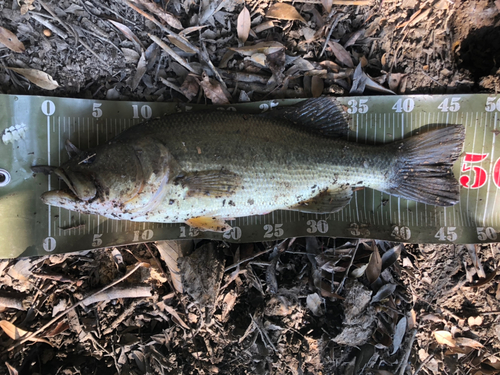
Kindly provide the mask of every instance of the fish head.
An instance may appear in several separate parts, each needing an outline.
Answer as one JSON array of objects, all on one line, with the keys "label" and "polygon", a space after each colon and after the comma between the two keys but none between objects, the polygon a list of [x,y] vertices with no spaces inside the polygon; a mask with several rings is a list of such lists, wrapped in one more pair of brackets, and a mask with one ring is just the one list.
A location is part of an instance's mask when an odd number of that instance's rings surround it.
[{"label": "fish head", "polygon": [[118,219],[132,219],[133,213],[142,213],[153,208],[160,201],[171,171],[170,155],[164,146],[155,143],[147,144],[135,142],[129,142],[112,141],[101,146],[84,152],[72,150],[70,160],[51,171],[63,181],[66,186],[60,190],[52,190],[42,194],[42,201],[47,204],[83,213],[96,214]]}]

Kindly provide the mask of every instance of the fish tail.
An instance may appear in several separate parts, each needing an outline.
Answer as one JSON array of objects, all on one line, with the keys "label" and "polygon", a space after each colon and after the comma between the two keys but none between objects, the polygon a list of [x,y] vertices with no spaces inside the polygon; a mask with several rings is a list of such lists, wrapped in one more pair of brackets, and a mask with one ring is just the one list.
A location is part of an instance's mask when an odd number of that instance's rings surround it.
[{"label": "fish tail", "polygon": [[465,137],[465,128],[461,125],[455,125],[431,131],[394,143],[400,156],[396,164],[391,180],[391,187],[388,192],[397,196],[436,206],[450,206],[459,202],[459,185],[452,172],[452,166],[461,153]]}]

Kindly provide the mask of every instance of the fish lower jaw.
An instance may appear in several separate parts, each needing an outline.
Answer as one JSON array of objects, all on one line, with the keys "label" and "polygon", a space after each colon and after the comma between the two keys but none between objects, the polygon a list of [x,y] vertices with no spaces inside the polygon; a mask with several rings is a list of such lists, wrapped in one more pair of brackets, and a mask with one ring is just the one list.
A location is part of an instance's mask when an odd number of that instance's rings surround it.
[{"label": "fish lower jaw", "polygon": [[42,194],[41,199],[44,203],[48,205],[72,209],[68,206],[74,206],[79,200],[71,191],[71,193],[64,190],[51,190],[53,191],[48,191]]}]

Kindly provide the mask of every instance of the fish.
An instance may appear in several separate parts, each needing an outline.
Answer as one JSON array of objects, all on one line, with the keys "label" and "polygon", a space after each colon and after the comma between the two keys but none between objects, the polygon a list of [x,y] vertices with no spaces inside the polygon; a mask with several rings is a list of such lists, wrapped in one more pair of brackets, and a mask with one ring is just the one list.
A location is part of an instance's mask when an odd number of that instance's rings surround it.
[{"label": "fish", "polygon": [[[181,112],[150,120],[129,128],[111,140],[83,152],[68,140],[65,147],[71,159],[57,167],[49,167],[49,171],[59,177],[66,185],[63,189],[47,191],[40,197],[45,204],[83,213],[97,214],[108,218],[141,222],[184,223],[201,230],[223,232],[232,228],[227,222],[238,217],[267,214],[276,210],[289,210],[307,213],[334,213],[348,205],[356,189],[371,188],[398,197],[436,206],[451,206],[459,201],[460,187],[452,172],[452,167],[462,151],[465,135],[464,127],[459,124],[421,132],[414,136],[381,145],[362,144],[346,140],[349,129],[348,114],[335,98],[321,97],[307,100],[295,106],[258,114],[249,114],[227,111]],[[47,168],[33,166],[34,170],[47,170]]]}]

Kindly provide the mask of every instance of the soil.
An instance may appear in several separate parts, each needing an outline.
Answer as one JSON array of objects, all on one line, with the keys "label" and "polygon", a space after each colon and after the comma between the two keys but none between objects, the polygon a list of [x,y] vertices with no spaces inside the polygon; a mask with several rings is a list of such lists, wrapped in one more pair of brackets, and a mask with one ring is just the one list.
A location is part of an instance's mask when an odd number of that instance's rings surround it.
[{"label": "soil", "polygon": [[[161,243],[0,262],[0,374],[22,374],[229,374],[500,374],[499,286],[495,275],[500,259],[500,244],[477,246],[400,245],[395,243],[324,238],[300,238],[283,241],[239,245],[205,241],[187,244]],[[278,2],[255,0],[244,3],[237,1],[174,0],[155,2],[146,1],[0,1],[0,93],[120,100],[222,103],[276,98],[358,94],[423,94],[497,92],[500,86],[500,1],[402,0],[358,0]],[[359,80],[358,64],[379,86],[352,85]],[[29,74],[9,68],[32,69]]]}]

